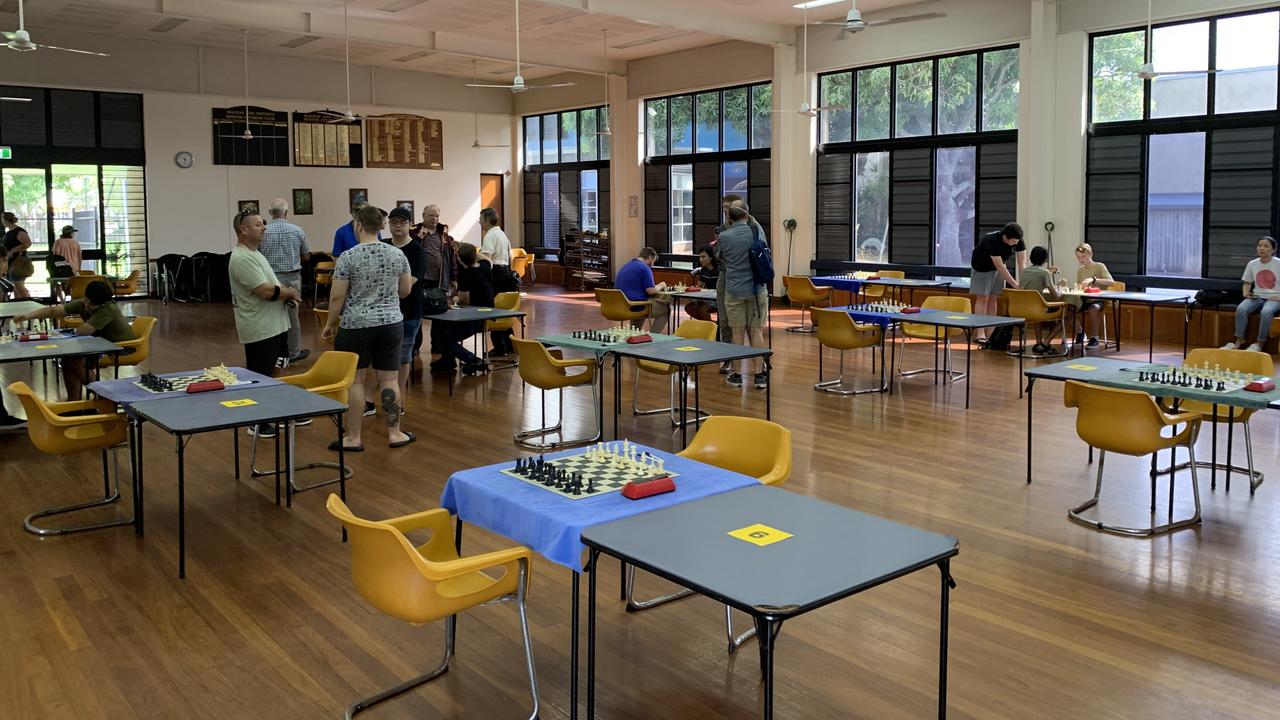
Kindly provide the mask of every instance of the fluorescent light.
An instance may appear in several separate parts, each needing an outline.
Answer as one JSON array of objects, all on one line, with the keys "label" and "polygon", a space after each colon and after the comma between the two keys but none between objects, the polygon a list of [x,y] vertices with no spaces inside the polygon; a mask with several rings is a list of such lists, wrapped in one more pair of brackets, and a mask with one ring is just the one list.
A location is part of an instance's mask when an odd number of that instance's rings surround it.
[{"label": "fluorescent light", "polygon": [[796,9],[810,9],[838,3],[845,2],[845,0],[809,0],[808,2],[804,2],[793,5],[792,7]]}]

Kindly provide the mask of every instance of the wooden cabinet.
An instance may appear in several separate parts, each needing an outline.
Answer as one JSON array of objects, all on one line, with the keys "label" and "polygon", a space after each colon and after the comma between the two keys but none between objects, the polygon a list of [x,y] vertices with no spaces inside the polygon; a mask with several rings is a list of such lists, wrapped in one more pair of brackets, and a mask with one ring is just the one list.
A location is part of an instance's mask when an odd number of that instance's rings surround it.
[{"label": "wooden cabinet", "polygon": [[612,281],[611,258],[611,240],[607,234],[571,230],[564,235],[562,248],[564,269],[564,286],[565,290],[583,291],[599,287],[608,287]]}]

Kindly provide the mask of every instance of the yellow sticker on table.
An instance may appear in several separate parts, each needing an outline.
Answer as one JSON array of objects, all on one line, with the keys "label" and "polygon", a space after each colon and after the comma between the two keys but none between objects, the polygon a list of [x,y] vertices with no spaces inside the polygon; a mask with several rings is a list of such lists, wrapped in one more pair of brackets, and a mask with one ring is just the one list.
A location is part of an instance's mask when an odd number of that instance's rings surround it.
[{"label": "yellow sticker on table", "polygon": [[481,307],[480,308],[476,308],[474,309],[478,312],[492,312],[494,308]]},{"label": "yellow sticker on table", "polygon": [[681,347],[673,348],[678,351],[689,352],[702,350],[702,348],[695,346],[685,346]]},{"label": "yellow sticker on table", "polygon": [[1071,364],[1066,366],[1069,369],[1084,371],[1092,371],[1098,368],[1095,366],[1084,364]]},{"label": "yellow sticker on table", "polygon": [[244,398],[242,399],[223,401],[219,404],[229,408],[249,406],[257,404],[255,400],[248,398]]},{"label": "yellow sticker on table", "polygon": [[965,315],[950,315],[945,317],[947,319],[968,319],[969,316]]},{"label": "yellow sticker on table", "polygon": [[761,524],[755,524],[740,529],[728,532],[730,536],[762,547],[793,537],[792,534]]},{"label": "yellow sticker on table", "polygon": [[59,346],[56,344],[45,344],[41,345],[36,345],[34,349],[55,349]]}]

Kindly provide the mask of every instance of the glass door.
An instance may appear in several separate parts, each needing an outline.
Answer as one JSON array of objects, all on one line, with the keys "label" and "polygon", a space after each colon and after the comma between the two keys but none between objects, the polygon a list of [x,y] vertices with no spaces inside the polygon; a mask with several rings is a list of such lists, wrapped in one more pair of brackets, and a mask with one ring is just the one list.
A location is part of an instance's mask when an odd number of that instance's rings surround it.
[{"label": "glass door", "polygon": [[[100,207],[98,165],[74,165],[56,164],[51,166],[51,183],[50,204],[53,214],[52,232],[55,239],[61,236],[61,229],[69,225],[76,229],[75,237],[83,249],[95,249],[99,248]],[[101,261],[84,260],[82,269],[104,272]]]},{"label": "glass door", "polygon": [[[51,246],[48,225],[48,187],[46,169],[40,168],[6,167],[0,170],[0,192],[2,196],[4,210],[15,214],[21,227],[26,230],[32,241],[30,252],[46,252]],[[41,285],[47,284],[48,271],[43,262],[35,262],[35,274],[25,283],[32,296],[42,295]]]}]

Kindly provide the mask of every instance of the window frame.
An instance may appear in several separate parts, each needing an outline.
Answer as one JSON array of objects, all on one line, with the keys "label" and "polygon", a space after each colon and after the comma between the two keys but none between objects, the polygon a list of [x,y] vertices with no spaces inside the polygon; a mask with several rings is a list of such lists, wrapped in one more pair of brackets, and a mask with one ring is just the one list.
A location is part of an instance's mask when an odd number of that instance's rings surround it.
[{"label": "window frame", "polygon": [[[600,112],[606,106],[600,105],[592,105],[552,111],[539,112],[521,116],[521,153],[522,169],[540,172],[557,172],[561,170],[608,169],[609,159],[600,159],[601,143],[599,131]],[[540,152],[539,163],[529,163],[527,131],[529,118],[538,119],[540,134],[539,147],[541,152],[546,129],[543,125],[543,119],[549,116],[555,116],[556,138],[556,162],[546,162],[545,153]],[[581,160],[582,141],[580,112],[583,110],[595,110],[597,121],[596,134],[594,140],[596,160]],[[576,159],[568,162],[563,161],[562,145],[564,141],[562,115],[570,114],[575,117],[576,139]]]}]

